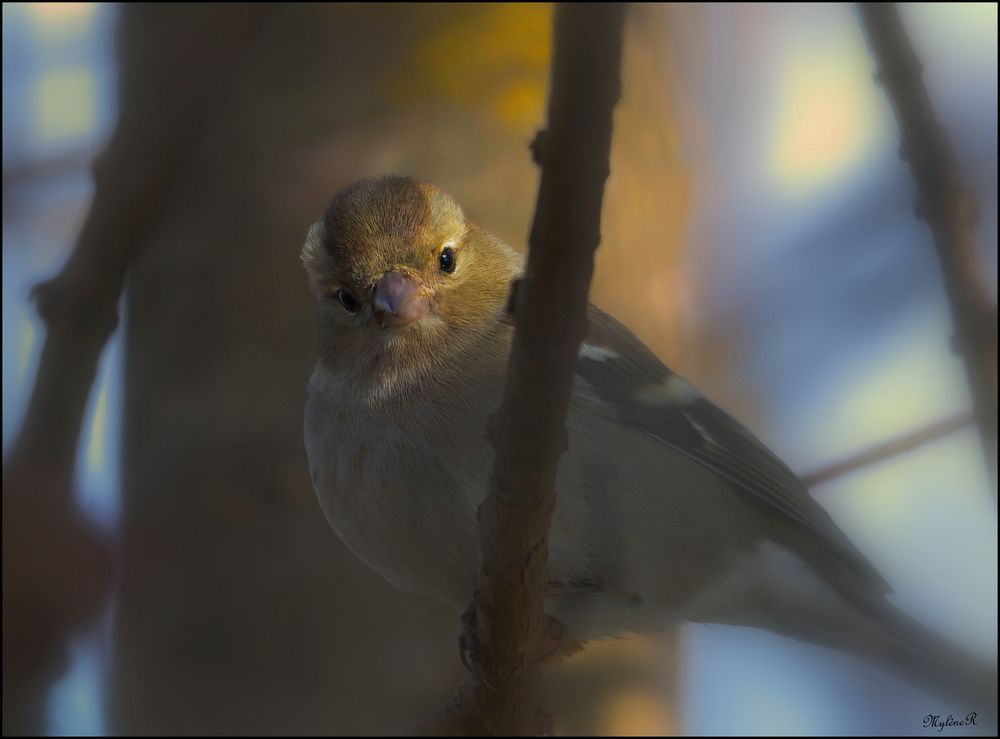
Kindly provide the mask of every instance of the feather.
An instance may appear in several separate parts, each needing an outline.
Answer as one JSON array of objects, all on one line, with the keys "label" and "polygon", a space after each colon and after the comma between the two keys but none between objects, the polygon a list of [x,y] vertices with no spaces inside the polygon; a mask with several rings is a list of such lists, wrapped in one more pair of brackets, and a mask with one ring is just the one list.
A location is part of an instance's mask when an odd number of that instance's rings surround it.
[{"label": "feather", "polygon": [[723,478],[750,502],[776,510],[786,518],[818,535],[833,555],[882,593],[891,590],[884,579],[848,539],[826,512],[809,494],[803,483],[745,427],[705,398],[687,382],[668,368],[630,331],[612,317],[592,305],[588,312],[589,328],[578,359],[577,373],[606,405],[617,419],[679,452]]}]

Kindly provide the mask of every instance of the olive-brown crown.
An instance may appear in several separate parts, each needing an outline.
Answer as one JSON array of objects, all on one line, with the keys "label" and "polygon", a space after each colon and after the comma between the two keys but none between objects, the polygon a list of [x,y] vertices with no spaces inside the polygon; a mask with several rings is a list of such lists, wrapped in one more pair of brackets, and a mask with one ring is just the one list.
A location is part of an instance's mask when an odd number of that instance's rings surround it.
[{"label": "olive-brown crown", "polygon": [[[466,220],[461,207],[452,197],[432,185],[407,177],[395,175],[359,180],[336,195],[321,219],[310,228],[301,256],[319,303],[323,345],[336,347],[335,355],[396,355],[396,359],[427,365],[440,363],[496,328],[503,316],[510,286],[522,269],[522,257],[503,242]],[[427,316],[403,328],[383,328],[374,317],[372,304],[376,283],[389,272],[398,272],[416,282],[430,304]]]}]

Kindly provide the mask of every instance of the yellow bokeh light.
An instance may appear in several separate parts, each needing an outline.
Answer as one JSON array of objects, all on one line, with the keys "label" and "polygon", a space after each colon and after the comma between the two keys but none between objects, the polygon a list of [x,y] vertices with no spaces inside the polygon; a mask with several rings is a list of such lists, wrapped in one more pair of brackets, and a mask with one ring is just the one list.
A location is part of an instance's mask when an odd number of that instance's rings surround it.
[{"label": "yellow bokeh light", "polygon": [[95,104],[96,83],[92,72],[83,66],[57,69],[44,74],[38,79],[34,93],[34,107],[38,135],[44,140],[57,140],[76,137],[87,133],[93,129],[96,117]]},{"label": "yellow bokeh light", "polygon": [[618,692],[609,698],[602,712],[601,734],[607,736],[663,736],[669,734],[673,728],[671,716],[664,699],[647,690],[631,689]]},{"label": "yellow bokeh light", "polygon": [[16,376],[18,385],[26,379],[29,364],[31,359],[36,339],[36,331],[34,326],[26,314],[22,313],[19,318],[17,352],[17,371]]},{"label": "yellow bokeh light", "polygon": [[455,105],[490,111],[505,125],[526,131],[537,125],[543,118],[551,39],[551,5],[535,3],[497,3],[467,6],[463,12],[449,15],[428,34],[414,45],[411,60],[388,80],[387,91],[396,104],[408,104],[414,101],[437,98]]},{"label": "yellow bokeh light", "polygon": [[948,3],[944,4],[932,3],[920,3],[907,8],[909,15],[934,27],[939,33],[948,32],[956,32],[962,34],[966,43],[983,43],[996,48],[998,9],[997,3]]},{"label": "yellow bokeh light", "polygon": [[774,132],[769,154],[768,168],[779,187],[788,192],[807,191],[849,170],[861,161],[873,139],[877,109],[869,59],[861,43],[844,39],[832,47],[817,49],[802,47],[791,49],[782,61]]},{"label": "yellow bokeh light", "polygon": [[[892,342],[876,362],[863,364],[844,374],[829,395],[830,406],[822,411],[824,421],[819,447],[846,453],[882,442],[960,412],[966,408],[968,402],[960,363],[948,353],[947,337],[949,328],[947,315],[928,317],[922,326]],[[851,448],[843,449],[844,440],[849,440]]]},{"label": "yellow bokeh light", "polygon": [[997,3],[981,3],[952,3],[947,6],[958,18],[968,21],[985,32],[996,35],[998,11]]},{"label": "yellow bokeh light", "polygon": [[105,456],[105,438],[107,430],[108,375],[106,374],[100,388],[95,407],[89,431],[86,457],[88,467],[92,470],[98,470],[103,467]]},{"label": "yellow bokeh light", "polygon": [[96,9],[95,3],[83,2],[79,3],[67,2],[56,2],[52,3],[27,3],[25,7],[31,15],[42,33],[53,33],[74,32],[81,29],[91,20]]}]

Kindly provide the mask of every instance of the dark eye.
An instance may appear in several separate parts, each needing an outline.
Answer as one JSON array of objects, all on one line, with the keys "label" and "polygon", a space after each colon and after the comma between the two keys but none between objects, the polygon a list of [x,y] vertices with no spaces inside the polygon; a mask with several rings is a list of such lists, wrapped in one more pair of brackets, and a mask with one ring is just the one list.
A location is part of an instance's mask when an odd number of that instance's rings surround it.
[{"label": "dark eye", "polygon": [[346,310],[350,313],[355,313],[358,308],[357,300],[348,292],[342,289],[338,289],[336,293],[337,298],[344,308]]},{"label": "dark eye", "polygon": [[439,256],[439,266],[441,271],[447,273],[451,273],[454,271],[456,264],[456,259],[454,251],[451,247],[445,247],[441,252]]}]

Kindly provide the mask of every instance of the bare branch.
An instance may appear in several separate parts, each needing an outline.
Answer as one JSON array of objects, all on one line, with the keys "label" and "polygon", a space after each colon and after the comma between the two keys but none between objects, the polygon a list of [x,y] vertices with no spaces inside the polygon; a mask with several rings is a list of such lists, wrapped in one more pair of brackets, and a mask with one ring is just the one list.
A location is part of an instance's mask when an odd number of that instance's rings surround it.
[{"label": "bare branch", "polygon": [[968,413],[941,420],[876,445],[851,456],[801,476],[802,482],[808,487],[812,488],[826,483],[840,476],[913,450],[923,445],[940,439],[972,424],[974,419]]},{"label": "bare branch", "polygon": [[995,489],[997,466],[997,311],[987,292],[975,240],[976,206],[973,196],[962,187],[957,167],[922,80],[920,63],[910,42],[895,3],[861,3],[858,7],[878,69],[878,77],[894,106],[901,136],[900,156],[909,162],[918,192],[917,215],[927,221],[933,235],[954,320],[954,349],[963,356],[976,419],[987,459],[988,470]]},{"label": "bare branch", "polygon": [[468,734],[540,734],[550,729],[531,701],[538,677],[537,661],[545,618],[542,604],[546,582],[549,527],[556,500],[555,479],[559,459],[567,444],[566,418],[579,346],[586,330],[586,311],[595,251],[600,241],[600,216],[605,182],[608,176],[613,111],[619,97],[624,6],[603,4],[559,4],[555,14],[554,43],[547,132],[538,138],[532,150],[542,169],[526,274],[518,289],[514,307],[515,331],[503,401],[490,430],[496,454],[490,493],[479,509],[482,559],[479,588],[475,598],[474,633],[479,646],[475,674],[431,731]]},{"label": "bare branch", "polygon": [[[4,611],[4,733],[40,733],[41,712],[46,685],[60,669],[65,636],[86,622],[99,608],[112,581],[113,567],[110,551],[96,532],[75,514],[72,487],[78,443],[86,405],[101,353],[118,322],[118,307],[128,269],[196,134],[202,129],[232,69],[262,12],[246,12],[236,21],[223,5],[207,10],[125,6],[119,43],[121,55],[121,115],[110,145],[93,165],[95,196],[70,259],[57,276],[36,286],[32,293],[45,326],[44,344],[26,415],[3,469]],[[180,58],[174,52],[178,37],[189,42]]]}]

